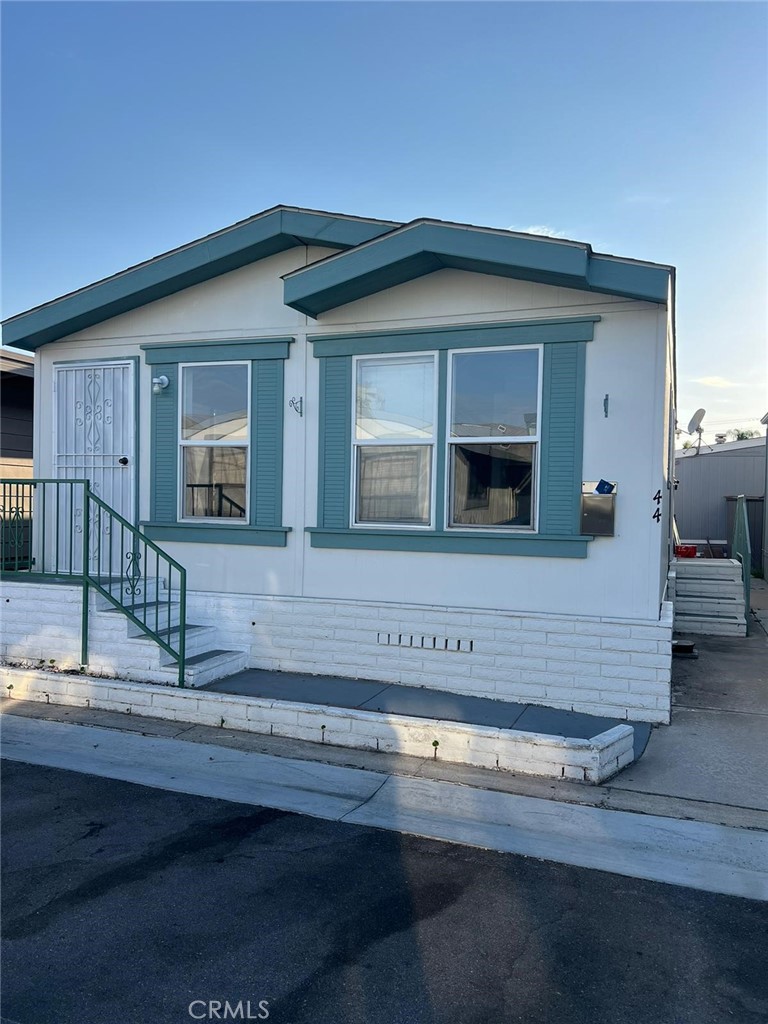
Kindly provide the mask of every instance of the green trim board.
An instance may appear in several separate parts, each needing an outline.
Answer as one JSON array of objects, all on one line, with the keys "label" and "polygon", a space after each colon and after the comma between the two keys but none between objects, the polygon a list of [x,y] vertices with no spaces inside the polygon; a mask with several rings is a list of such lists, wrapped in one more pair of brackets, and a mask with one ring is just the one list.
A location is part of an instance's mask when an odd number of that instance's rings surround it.
[{"label": "green trim board", "polygon": [[333,529],[319,528],[307,528],[312,548],[449,553],[480,555],[511,555],[539,557],[587,558],[587,544],[595,538],[589,536],[561,537],[536,534],[519,535],[499,534],[469,534],[465,532],[443,531]]},{"label": "green trim board", "polygon": [[6,320],[3,325],[3,342],[29,351],[179,291],[291,248],[311,245],[342,250],[359,244],[399,226],[396,222],[375,220],[282,206],[278,206],[130,268],[119,273]]},{"label": "green trim board", "polygon": [[294,337],[268,337],[268,338],[237,340],[228,339],[214,342],[195,342],[168,344],[147,344],[139,346],[145,354],[145,361],[149,366],[167,362],[212,362],[232,360],[283,359],[289,358],[289,347],[294,341]]},{"label": "green trim board", "polygon": [[284,275],[284,303],[313,318],[327,311],[436,271],[449,268],[558,286],[617,295],[661,304],[669,299],[671,267],[593,254],[591,246],[562,240],[447,224],[428,220],[417,220],[343,253]]},{"label": "green trim board", "polygon": [[287,542],[287,535],[292,529],[285,527],[252,527],[240,525],[225,526],[184,523],[169,524],[165,523],[148,522],[141,524],[143,533],[150,539],[162,542],[195,543],[208,543],[230,545],[285,547]]},{"label": "green trim board", "polygon": [[313,335],[313,354],[317,357],[378,354],[428,350],[433,351],[481,347],[586,342],[594,340],[594,324],[600,321],[600,316],[562,320],[545,320],[503,324],[493,323],[457,327],[382,332],[374,335],[350,334],[327,337]]}]

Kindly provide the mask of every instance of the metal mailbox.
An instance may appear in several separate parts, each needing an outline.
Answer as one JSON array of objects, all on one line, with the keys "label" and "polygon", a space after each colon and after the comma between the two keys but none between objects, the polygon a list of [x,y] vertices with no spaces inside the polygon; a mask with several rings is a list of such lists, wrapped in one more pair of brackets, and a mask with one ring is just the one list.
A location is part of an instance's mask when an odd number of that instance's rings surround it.
[{"label": "metal mailbox", "polygon": [[615,503],[617,488],[616,482],[611,482],[613,489],[609,494],[594,493],[598,484],[597,480],[582,482],[581,507],[581,533],[585,535],[602,536],[614,536],[615,510]]}]

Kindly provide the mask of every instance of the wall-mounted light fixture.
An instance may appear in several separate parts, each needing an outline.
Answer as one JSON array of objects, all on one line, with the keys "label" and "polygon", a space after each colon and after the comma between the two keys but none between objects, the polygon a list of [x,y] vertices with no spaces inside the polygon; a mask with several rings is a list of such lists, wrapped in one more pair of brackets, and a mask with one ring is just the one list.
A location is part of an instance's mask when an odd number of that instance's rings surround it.
[{"label": "wall-mounted light fixture", "polygon": [[152,379],[152,386],[153,394],[158,395],[169,386],[169,378],[165,375],[161,375]]}]

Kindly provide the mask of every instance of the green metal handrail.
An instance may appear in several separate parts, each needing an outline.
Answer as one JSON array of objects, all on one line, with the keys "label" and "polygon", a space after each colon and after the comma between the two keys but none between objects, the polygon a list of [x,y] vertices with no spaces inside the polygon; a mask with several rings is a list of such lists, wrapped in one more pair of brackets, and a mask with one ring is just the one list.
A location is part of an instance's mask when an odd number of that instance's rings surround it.
[{"label": "green metal handrail", "polygon": [[738,559],[741,563],[745,605],[745,617],[749,629],[751,571],[752,561],[748,518],[746,500],[744,495],[738,495],[736,502],[735,519],[730,551],[732,557]]},{"label": "green metal handrail", "polygon": [[[178,685],[183,687],[186,655],[186,570],[93,492],[88,480],[32,479],[0,479],[0,576],[13,579],[64,579],[79,582],[83,589],[81,633],[81,664],[88,663],[89,593],[92,588],[128,618],[178,664]],[[179,623],[173,623],[173,594],[179,594]],[[160,601],[161,581],[168,594]],[[150,588],[154,588],[154,600],[149,599]]]}]

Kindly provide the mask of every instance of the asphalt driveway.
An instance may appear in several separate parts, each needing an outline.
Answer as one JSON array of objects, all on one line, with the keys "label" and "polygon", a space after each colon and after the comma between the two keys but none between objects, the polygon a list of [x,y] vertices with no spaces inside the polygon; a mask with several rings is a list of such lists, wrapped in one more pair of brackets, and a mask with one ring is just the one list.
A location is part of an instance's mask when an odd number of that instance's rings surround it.
[{"label": "asphalt driveway", "polygon": [[267,1011],[274,1024],[466,1024],[609,1022],[613,1024],[705,1024],[766,1021],[768,1012],[768,904],[760,903],[220,801],[171,793],[60,770],[4,762],[3,838],[4,898],[4,957],[3,1018],[21,1024],[177,1024],[197,1019],[223,1019],[226,1005],[246,1019]]}]

